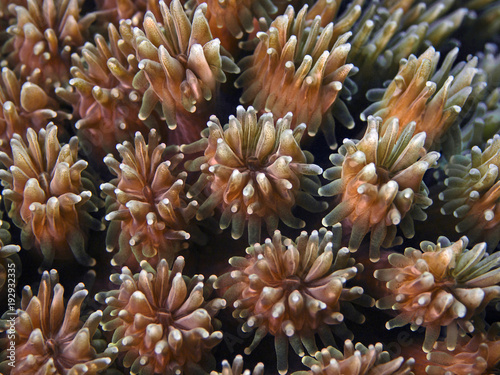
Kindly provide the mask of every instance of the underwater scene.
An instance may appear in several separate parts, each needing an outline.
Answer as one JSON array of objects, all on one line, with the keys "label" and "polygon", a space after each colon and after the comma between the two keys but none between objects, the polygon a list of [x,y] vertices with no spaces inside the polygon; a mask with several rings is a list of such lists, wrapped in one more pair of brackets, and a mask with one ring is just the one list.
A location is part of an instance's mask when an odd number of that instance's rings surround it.
[{"label": "underwater scene", "polygon": [[279,375],[476,375],[500,373],[500,0],[0,0],[0,375]]}]

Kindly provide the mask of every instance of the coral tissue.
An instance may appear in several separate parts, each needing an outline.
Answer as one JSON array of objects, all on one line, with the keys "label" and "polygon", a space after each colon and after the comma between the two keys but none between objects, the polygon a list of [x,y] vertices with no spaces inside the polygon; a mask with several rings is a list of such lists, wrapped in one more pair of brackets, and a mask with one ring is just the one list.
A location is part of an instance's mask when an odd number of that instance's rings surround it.
[{"label": "coral tissue", "polygon": [[0,374],[73,375],[266,375],[487,375],[500,373],[500,0],[0,0]]}]

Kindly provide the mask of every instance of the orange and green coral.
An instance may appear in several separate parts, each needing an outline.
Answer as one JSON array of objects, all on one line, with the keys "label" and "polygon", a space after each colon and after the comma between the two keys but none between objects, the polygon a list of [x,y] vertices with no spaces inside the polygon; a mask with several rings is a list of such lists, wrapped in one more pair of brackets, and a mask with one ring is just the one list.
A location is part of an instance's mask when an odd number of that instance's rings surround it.
[{"label": "orange and green coral", "polygon": [[[491,0],[0,0],[0,174],[3,216],[0,225],[0,315],[0,372],[6,374],[218,374],[229,375],[277,373],[312,374],[488,374],[498,372],[498,344],[500,205],[498,162],[500,122],[500,3]],[[18,322],[19,332],[12,332],[9,317]],[[16,367],[9,362],[17,352]]]}]

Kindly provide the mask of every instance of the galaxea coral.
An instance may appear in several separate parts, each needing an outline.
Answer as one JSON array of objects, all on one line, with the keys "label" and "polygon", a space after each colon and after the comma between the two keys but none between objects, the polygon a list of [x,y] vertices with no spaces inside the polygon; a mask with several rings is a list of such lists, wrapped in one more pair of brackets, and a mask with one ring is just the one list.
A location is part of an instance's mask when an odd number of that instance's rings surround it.
[{"label": "galaxea coral", "polygon": [[254,371],[247,370],[243,371],[244,364],[242,355],[237,355],[233,361],[231,366],[227,360],[222,361],[222,370],[219,374],[219,372],[212,371],[210,375],[264,375],[264,365],[261,363],[257,364],[253,370]]},{"label": "galaxea coral", "polygon": [[470,120],[464,127],[462,141],[471,146],[482,144],[500,131],[500,89],[497,88],[490,93],[485,99],[485,100],[479,103],[476,108],[474,114]]},{"label": "galaxea coral", "polygon": [[29,128],[26,136],[28,145],[19,134],[14,134],[11,141],[12,158],[2,151],[0,155],[0,161],[10,169],[1,173],[0,178],[4,187],[2,193],[10,217],[17,226],[22,229],[22,243],[25,248],[38,247],[44,256],[42,268],[51,266],[53,259],[66,258],[69,249],[79,263],[89,266],[94,265],[96,261],[87,254],[85,244],[89,229],[103,230],[102,224],[91,215],[102,204],[96,193],[94,183],[84,171],[88,162],[78,159],[78,139],[74,136],[68,144],[61,146],[57,138],[57,126],[50,124],[37,134],[33,129]]},{"label": "galaxea coral", "polygon": [[107,292],[103,292],[97,295],[97,300],[106,305],[102,326],[105,331],[113,331],[113,347],[126,354],[123,358],[123,365],[133,373],[142,374],[180,374],[185,373],[190,374],[203,373],[203,367],[211,368],[210,350],[222,340],[222,333],[214,329],[215,321],[214,317],[220,309],[225,307],[225,300],[218,298],[208,300],[216,276],[212,276],[205,281],[201,274],[191,278],[182,275],[185,260],[179,256],[173,264],[171,270],[164,259],[159,262],[157,269],[153,269],[146,261],[141,262],[142,271],[135,275],[125,266],[120,274],[111,275],[111,279],[120,288]]},{"label": "galaxea coral", "polygon": [[23,77],[37,76],[44,88],[50,89],[66,84],[69,78],[70,56],[75,47],[82,46],[87,36],[89,26],[94,20],[94,15],[90,14],[84,17],[80,17],[81,9],[83,4],[83,0],[27,0],[25,4],[15,6],[14,10],[17,16],[15,23],[7,29],[12,38],[7,42],[7,48],[10,53],[7,58],[10,62]]},{"label": "galaxea coral", "polygon": [[[0,174],[2,199],[0,213],[0,313],[13,320],[0,319],[0,372],[76,374],[187,374],[260,375],[280,372],[318,374],[390,374],[495,373],[498,337],[489,327],[497,327],[500,304],[498,203],[498,158],[500,122],[500,3],[493,0],[0,0]],[[73,339],[60,344],[59,330],[43,331],[61,313],[77,326]],[[40,294],[31,298],[29,289],[38,290],[39,274],[50,265],[62,275],[59,287],[44,274]],[[21,340],[12,324],[17,319],[23,327],[42,326]],[[87,335],[85,320],[94,327],[100,319],[105,331]],[[30,323],[42,304],[47,324]],[[87,287],[90,301],[80,304],[82,281]],[[70,303],[64,313],[62,286]],[[437,245],[426,240],[440,238]]]},{"label": "galaxea coral", "polygon": [[86,150],[89,157],[102,159],[107,153],[115,152],[115,144],[132,139],[135,132],[140,131],[146,132],[157,125],[159,117],[156,113],[147,121],[141,121],[138,117],[142,96],[137,90],[133,89],[132,84],[135,75],[139,71],[138,62],[120,40],[120,34],[114,25],[110,23],[108,29],[107,42],[103,35],[97,34],[94,39],[94,43],[86,43],[81,51],[81,56],[73,53],[71,73],[73,77],[69,82],[72,87],[59,88],[55,91],[59,97],[73,105],[73,114],[78,136]]},{"label": "galaxea coral", "polygon": [[221,40],[222,45],[229,50],[237,49],[237,44],[234,42],[238,39],[242,39],[244,35],[254,31],[254,22],[258,19],[262,19],[266,22],[272,22],[271,15],[276,14],[278,9],[272,1],[268,0],[209,0],[205,1],[199,0],[188,0],[186,4],[186,8],[193,8],[197,5],[207,3],[207,11],[206,15],[213,36]]},{"label": "galaxea coral", "polygon": [[[289,7],[285,15],[277,17],[266,33],[262,32],[257,34],[260,41],[252,55],[242,59],[239,64],[243,72],[236,82],[236,86],[245,88],[240,100],[241,104],[251,104],[256,110],[270,112],[276,117],[281,117],[290,111],[294,114],[292,128],[299,124],[306,124],[308,134],[314,136],[323,123],[323,130],[331,146],[335,148],[334,122],[333,115],[337,115],[346,126],[353,127],[353,121],[344,104],[338,96],[353,65],[345,63],[351,46],[347,42],[350,34],[340,35],[332,22],[322,29],[321,25],[321,17],[316,17],[309,26],[307,20],[307,5],[296,16],[293,7]],[[281,95],[284,91],[288,95]]]},{"label": "galaxea coral", "polygon": [[472,90],[470,86],[476,72],[477,58],[472,59],[462,67],[455,77],[447,75],[458,52],[458,48],[448,54],[440,69],[436,71],[440,55],[431,47],[417,58],[413,55],[402,61],[399,72],[386,89],[381,91],[375,90],[371,91],[370,96],[374,100],[383,93],[383,96],[363,112],[362,118],[366,118],[368,114],[381,117],[384,122],[388,122],[397,117],[401,125],[400,133],[405,125],[411,122],[415,122],[416,132],[425,132],[426,136],[425,148],[429,149],[438,142],[454,123]]},{"label": "galaxea coral", "polygon": [[399,124],[397,117],[382,125],[380,118],[370,117],[364,137],[359,141],[345,140],[338,153],[331,155],[330,160],[335,166],[325,171],[324,177],[334,181],[318,189],[321,196],[341,195],[340,202],[323,220],[323,225],[332,225],[343,221],[352,227],[349,249],[356,250],[367,233],[371,231],[370,246],[370,259],[376,262],[379,258],[379,249],[381,245],[390,246],[396,236],[396,226],[399,224],[405,236],[413,238],[414,232],[413,220],[425,220],[426,216],[422,209],[428,207],[432,202],[428,197],[427,189],[423,181],[423,177],[428,168],[434,165],[440,154],[436,152],[426,153],[424,147],[426,134],[422,132],[414,135],[415,123],[409,123],[398,138]]},{"label": "galaxea coral", "polygon": [[17,254],[20,250],[20,246],[9,244],[11,240],[11,236],[9,232],[10,224],[0,219],[0,291],[4,290],[8,276],[12,275],[15,271],[14,280],[12,280],[10,287],[13,288],[15,284],[16,279],[20,277],[21,263]]},{"label": "galaxea coral", "polygon": [[446,42],[449,37],[461,26],[469,12],[457,2],[447,1],[437,1],[428,3],[409,1],[386,1],[382,10],[376,3],[371,2],[363,13],[359,23],[353,29],[352,52],[347,60],[360,69],[359,74],[352,78],[364,89],[374,87],[367,82],[376,81],[381,77],[374,77],[373,70],[384,76],[388,74],[392,77],[400,62],[405,62],[411,54],[416,53],[430,45],[437,47]]},{"label": "galaxea coral", "polygon": [[[159,5],[159,1],[155,0],[95,0],[97,9],[96,17],[101,18],[118,26],[121,20],[128,19],[131,21],[134,26],[138,26],[142,22],[145,12],[150,11],[157,17],[161,17],[161,13]],[[172,1],[166,0],[167,5]]]},{"label": "galaxea coral", "polygon": [[134,145],[128,142],[117,145],[122,161],[121,163],[109,154],[105,159],[105,163],[117,177],[109,183],[102,184],[101,189],[106,194],[107,220],[111,222],[107,234],[107,249],[112,252],[116,247],[120,251],[113,257],[112,265],[123,265],[132,255],[138,262],[146,260],[155,265],[159,259],[165,258],[172,261],[176,252],[180,251],[182,242],[191,236],[186,230],[191,219],[195,216],[198,206],[198,201],[188,201],[185,195],[186,172],[176,173],[175,169],[183,159],[183,155],[178,153],[166,161],[163,155],[166,147],[164,143],[160,143],[158,134],[152,129],[147,144],[139,131],[136,135]]},{"label": "galaxea coral", "polygon": [[186,164],[188,171],[201,171],[201,176],[188,192],[189,196],[197,196],[206,186],[210,191],[210,195],[200,206],[197,217],[202,219],[212,215],[214,209],[221,204],[222,212],[219,226],[224,229],[232,225],[231,235],[236,239],[242,236],[247,221],[249,244],[261,241],[261,221],[265,220],[269,234],[276,230],[280,220],[290,227],[301,228],[306,224],[292,214],[291,209],[297,204],[313,212],[322,211],[325,207],[311,196],[316,193],[319,182],[309,177],[319,175],[323,170],[313,163],[311,154],[301,151],[300,140],[305,130],[305,125],[301,125],[292,130],[291,126],[293,117],[291,113],[275,121],[272,114],[265,114],[259,117],[255,109],[249,106],[248,111],[239,105],[236,117],[231,116],[227,125],[223,128],[218,119],[214,115],[208,123],[209,136],[191,145],[180,148],[189,153],[204,151],[204,155]]},{"label": "galaxea coral", "polygon": [[462,126],[462,140],[469,148],[475,145],[481,145],[500,131],[500,89],[498,85],[500,81],[500,55],[497,46],[493,44],[486,44],[484,53],[478,53],[479,61],[478,68],[479,70],[474,79],[475,83],[474,86],[484,85],[484,88],[478,93],[472,93],[475,97],[478,103],[475,108],[475,112],[466,124]]},{"label": "galaxea coral", "polygon": [[466,249],[468,242],[466,236],[453,243],[441,236],[436,244],[427,241],[421,242],[421,249],[407,248],[404,254],[393,253],[388,257],[392,268],[376,270],[374,276],[385,282],[391,294],[377,301],[377,307],[384,309],[391,308],[400,312],[386,324],[388,329],[411,324],[413,330],[421,326],[426,328],[425,340],[423,346],[424,351],[429,352],[440,335],[441,327],[446,327],[446,347],[452,351],[456,346],[459,333],[474,333],[474,317],[483,311],[489,302],[500,297],[500,256],[499,251],[488,256],[485,243],[478,244],[470,250]]},{"label": "galaxea coral", "polygon": [[44,90],[35,83],[27,81],[22,83],[13,71],[6,67],[2,68],[0,84],[0,150],[5,152],[10,153],[9,142],[14,133],[21,134],[25,134],[29,127],[37,130],[46,125],[49,120],[56,118],[57,114],[55,110],[58,107],[54,100],[50,98]]},{"label": "galaxea coral", "polygon": [[91,375],[100,373],[112,363],[117,352],[116,348],[111,347],[101,351],[104,342],[96,339],[96,335],[102,316],[102,311],[96,311],[91,314],[83,321],[81,320],[82,306],[88,294],[81,282],[75,288],[65,308],[64,299],[64,288],[58,282],[58,273],[54,269],[43,273],[36,297],[29,286],[24,287],[20,308],[15,315],[15,351],[17,360],[15,367],[9,366],[7,359],[0,363],[0,371],[5,374],[76,374],[83,373]]},{"label": "galaxea coral", "polygon": [[332,374],[369,375],[387,375],[391,374],[398,375],[413,374],[411,371],[414,359],[405,360],[401,357],[391,360],[389,353],[383,350],[383,346],[379,343],[366,347],[360,343],[353,345],[352,340],[346,340],[344,344],[344,353],[343,353],[331,346],[315,353],[314,357],[307,356],[302,359],[303,363],[311,370],[294,372],[293,375],[309,375]]},{"label": "galaxea coral", "polygon": [[226,73],[238,73],[239,70],[227,52],[221,47],[219,39],[213,39],[205,15],[207,5],[200,5],[194,11],[192,20],[189,20],[179,0],[173,0],[169,8],[163,1],[159,2],[163,20],[157,20],[151,12],[145,13],[142,31],[138,28],[133,29],[122,21],[121,30],[122,38],[130,40],[138,60],[140,70],[134,77],[134,87],[144,93],[138,118],[145,119],[151,115],[157,104],[161,104],[168,126],[172,129],[176,127],[179,120],[183,118],[179,131],[183,133],[186,139],[194,136],[193,140],[198,138],[195,129],[188,128],[190,118],[196,122],[197,117],[189,115],[196,112],[203,117],[209,102],[213,103],[220,83],[227,81]]},{"label": "galaxea coral", "polygon": [[498,365],[500,361],[500,348],[499,325],[495,324],[487,332],[480,332],[476,333],[471,337],[467,336],[460,338],[460,344],[452,351],[448,350],[442,341],[437,343],[437,347],[428,355],[428,359],[431,363],[426,370],[429,375],[443,375],[449,373],[460,375],[476,375],[493,373],[498,369]]},{"label": "galaxea coral", "polygon": [[495,135],[488,143],[487,148],[482,152],[480,148],[475,145],[471,150],[470,155],[454,155],[446,168],[446,172],[449,177],[445,181],[447,188],[439,194],[440,199],[446,202],[441,209],[442,214],[452,214],[461,220],[456,226],[457,232],[465,232],[470,240],[482,240],[488,243],[489,248],[495,248],[500,240],[500,180],[499,176],[500,158],[500,135]]},{"label": "galaxea coral", "polygon": [[[274,335],[277,354],[278,369],[281,374],[287,373],[288,341],[298,355],[303,356],[305,348],[309,354],[314,354],[317,350],[314,334],[319,334],[324,344],[329,345],[335,343],[329,326],[333,326],[333,332],[344,338],[350,334],[345,325],[343,312],[347,312],[347,318],[361,324],[365,318],[353,308],[349,301],[360,299],[364,290],[358,286],[348,287],[344,284],[363,268],[350,257],[347,248],[339,248],[338,244],[341,234],[341,226],[337,225],[334,233],[326,230],[314,231],[309,237],[305,231],[294,242],[289,239],[282,238],[281,233],[277,230],[272,239],[267,239],[264,244],[256,244],[246,249],[247,257],[233,257],[229,260],[233,270],[219,278],[215,286],[219,288],[228,288],[223,297],[235,308],[233,316],[246,319],[246,323],[242,327],[243,331],[257,330],[250,346],[245,349],[246,354],[251,353],[268,333]],[[369,303],[369,298],[364,301]]]}]

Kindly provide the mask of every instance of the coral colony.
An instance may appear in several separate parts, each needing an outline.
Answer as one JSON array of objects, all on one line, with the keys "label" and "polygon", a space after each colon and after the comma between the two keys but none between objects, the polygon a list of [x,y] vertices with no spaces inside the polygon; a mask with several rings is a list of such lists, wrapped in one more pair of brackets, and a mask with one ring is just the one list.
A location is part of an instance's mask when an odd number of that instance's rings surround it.
[{"label": "coral colony", "polygon": [[173,375],[323,375],[475,375],[500,373],[500,1],[491,0],[0,0],[0,206],[0,374],[21,375],[152,374]]}]

